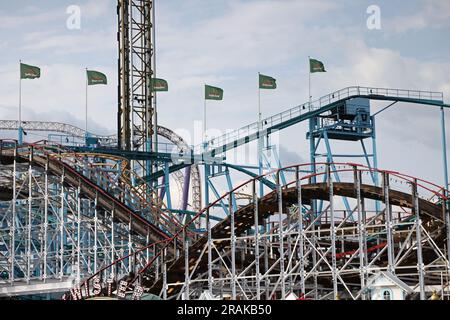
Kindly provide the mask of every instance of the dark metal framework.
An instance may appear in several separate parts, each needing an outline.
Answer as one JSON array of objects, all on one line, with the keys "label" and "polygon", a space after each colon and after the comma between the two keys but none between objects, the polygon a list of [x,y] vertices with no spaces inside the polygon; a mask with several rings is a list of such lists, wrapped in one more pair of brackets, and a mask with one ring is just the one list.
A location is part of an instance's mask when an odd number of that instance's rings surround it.
[{"label": "dark metal framework", "polygon": [[[395,172],[385,171],[348,163],[316,163],[316,173],[303,173],[311,164],[297,165],[276,170],[276,189],[260,197],[257,188],[260,177],[253,178],[237,186],[202,210],[171,239],[157,249],[151,244],[119,259],[108,267],[103,268],[65,295],[66,299],[89,298],[93,281],[107,278],[114,266],[131,257],[140,256],[149,249],[153,254],[133,270],[136,277],[125,281],[124,287],[129,289],[139,287],[144,292],[158,295],[164,299],[201,299],[206,296],[213,299],[223,299],[227,296],[234,300],[285,299],[300,296],[308,299],[323,300],[336,299],[367,300],[372,298],[372,284],[378,275],[384,274],[403,284],[407,299],[428,299],[433,289],[446,301],[449,297],[449,253],[445,247],[449,233],[447,203],[448,199],[440,187],[424,180]],[[220,200],[228,201],[230,215],[220,222],[213,225],[210,215]],[[232,194],[247,185],[251,191],[250,198],[240,203],[235,211],[232,205]],[[190,237],[191,226],[202,214],[206,214],[206,229]],[[334,199],[340,196],[351,197],[352,211],[343,210]],[[326,201],[327,205],[323,211],[315,213],[312,204],[319,199]],[[114,278],[124,279],[126,269],[115,268]],[[375,186],[370,173],[381,175],[382,186]],[[325,183],[311,183],[312,176],[328,176]],[[282,170],[287,175],[288,183],[282,186],[280,177]],[[374,201],[382,202],[382,211],[373,211]],[[335,172],[341,172],[341,182],[334,181]],[[84,291],[84,297],[76,296],[75,291]]]},{"label": "dark metal framework", "polygon": [[[153,133],[152,118],[154,114],[152,104],[153,97],[149,87],[150,80],[153,75],[154,65],[154,47],[152,42],[153,20],[154,15],[152,15],[153,5],[153,0],[118,0],[118,32],[119,54],[118,70],[119,76],[118,94],[119,98],[118,115],[118,128],[119,148],[126,150],[152,151],[151,137]],[[138,162],[141,170],[147,171],[145,163]]]}]

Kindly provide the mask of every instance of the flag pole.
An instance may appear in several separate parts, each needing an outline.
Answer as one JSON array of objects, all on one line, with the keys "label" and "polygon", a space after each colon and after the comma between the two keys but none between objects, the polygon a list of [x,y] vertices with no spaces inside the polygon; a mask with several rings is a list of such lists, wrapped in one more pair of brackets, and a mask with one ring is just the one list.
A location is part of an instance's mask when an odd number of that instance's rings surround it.
[{"label": "flag pole", "polygon": [[[257,149],[258,165],[258,171],[259,175],[263,175],[262,160],[262,140],[260,135],[261,131],[261,97],[260,76],[260,72],[258,72],[258,127],[257,125],[258,131]],[[263,194],[263,185],[261,181],[260,180],[259,187],[260,191],[260,195],[262,198]]]},{"label": "flag pole", "polygon": [[207,139],[206,132],[206,99],[204,99],[204,126],[203,131],[204,141],[206,144],[206,137]]},{"label": "flag pole", "polygon": [[309,75],[309,97],[308,99],[309,103],[309,109],[311,109],[311,98],[312,100],[311,93],[311,59],[309,55],[308,58],[308,67],[309,73],[308,71]]},{"label": "flag pole", "polygon": [[[316,172],[315,147],[315,139],[313,135],[313,131],[314,127],[313,118],[310,118],[308,122],[309,122],[309,129],[310,135],[309,139],[310,149],[310,165],[311,171],[313,174]],[[308,99],[309,103],[309,111],[311,111],[311,99],[312,101],[311,92],[311,59],[309,55],[308,58],[308,63],[309,85],[309,95]],[[312,203],[312,208],[311,208],[314,215],[316,214],[317,202],[315,199]],[[316,183],[316,177],[314,174],[311,179],[311,183]]]},{"label": "flag pole", "polygon": [[21,68],[21,60],[19,60],[19,111],[18,118],[19,122],[18,129],[18,144],[21,145],[22,145],[23,139],[22,122],[21,111],[21,103],[22,105],[21,99],[22,101],[21,96],[22,91],[21,88],[22,79]]},{"label": "flag pole", "polygon": [[260,86],[259,84],[260,72],[258,72],[258,129],[259,131],[261,120],[261,112],[260,99],[261,101],[260,96]]},{"label": "flag pole", "polygon": [[[203,122],[203,141],[204,149],[206,152],[206,142],[207,138],[206,131],[206,95],[204,98]],[[205,85],[205,91],[206,89],[206,83]]]},{"label": "flag pole", "polygon": [[85,137],[89,136],[88,135],[88,76],[87,74],[88,68],[86,68],[86,74],[85,91]]}]

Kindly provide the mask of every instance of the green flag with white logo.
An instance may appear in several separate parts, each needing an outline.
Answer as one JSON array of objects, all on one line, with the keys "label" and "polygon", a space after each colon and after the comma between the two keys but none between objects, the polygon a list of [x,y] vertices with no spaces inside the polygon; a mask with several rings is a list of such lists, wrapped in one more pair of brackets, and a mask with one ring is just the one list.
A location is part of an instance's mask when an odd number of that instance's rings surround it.
[{"label": "green flag with white logo", "polygon": [[107,84],[107,79],[106,75],[100,72],[91,70],[87,70],[87,75],[88,85]]},{"label": "green flag with white logo", "polygon": [[223,89],[220,88],[207,85],[205,85],[205,99],[208,100],[223,100]]},{"label": "green flag with white logo", "polygon": [[326,72],[324,65],[321,61],[314,59],[309,58],[310,66],[310,71],[311,73],[320,72]]},{"label": "green flag with white logo", "polygon": [[267,75],[259,74],[259,88],[262,89],[276,89],[277,87],[276,83],[276,79]]},{"label": "green flag with white logo", "polygon": [[168,84],[166,80],[157,78],[152,78],[150,82],[151,82],[151,89],[153,92],[160,91],[168,91]]},{"label": "green flag with white logo", "polygon": [[40,78],[40,68],[35,66],[28,65],[26,64],[20,63],[20,75],[21,79],[31,79]]}]

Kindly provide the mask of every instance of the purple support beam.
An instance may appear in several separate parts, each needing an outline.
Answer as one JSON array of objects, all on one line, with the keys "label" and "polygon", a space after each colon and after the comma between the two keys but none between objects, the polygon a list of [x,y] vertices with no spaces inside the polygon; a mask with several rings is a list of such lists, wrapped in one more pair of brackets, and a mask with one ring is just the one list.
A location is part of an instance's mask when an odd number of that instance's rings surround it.
[{"label": "purple support beam", "polygon": [[160,199],[163,199],[165,195],[166,190],[165,183],[165,174],[162,178],[162,184],[163,186],[160,191]]},{"label": "purple support beam", "polygon": [[183,189],[182,202],[182,210],[187,210],[188,199],[189,193],[190,181],[191,171],[191,167],[189,166],[190,167],[186,167],[184,177]]}]

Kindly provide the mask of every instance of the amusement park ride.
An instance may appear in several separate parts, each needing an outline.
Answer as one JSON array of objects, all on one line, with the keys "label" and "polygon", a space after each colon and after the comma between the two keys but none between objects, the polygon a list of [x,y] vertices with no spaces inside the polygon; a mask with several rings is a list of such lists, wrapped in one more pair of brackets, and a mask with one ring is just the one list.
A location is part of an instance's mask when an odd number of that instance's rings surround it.
[{"label": "amusement park ride", "polygon": [[[50,133],[45,141],[19,144],[16,140],[0,140],[0,297],[38,297],[72,299],[85,299],[95,296],[113,296],[126,299],[248,299],[284,299],[293,294],[311,299],[370,299],[370,277],[380,272],[387,272],[407,284],[412,289],[406,299],[425,299],[435,290],[442,299],[449,299],[450,253],[449,201],[447,189],[415,177],[377,168],[375,114],[370,111],[373,102],[412,103],[437,107],[441,109],[445,187],[447,184],[444,109],[443,93],[355,86],[342,89],[218,137],[212,138],[197,146],[190,146],[173,131],[158,124],[156,98],[149,89],[149,80],[155,77],[154,32],[155,11],[151,0],[118,0],[119,81],[118,133],[112,136],[99,136],[68,124],[25,120],[20,130],[18,120],[0,120],[0,130],[40,131]],[[283,167],[279,158],[272,162],[266,154],[275,150],[268,139],[274,133],[304,121],[309,122],[310,163]],[[263,156],[262,168],[227,162],[227,152],[257,141]],[[362,148],[358,154],[334,154],[332,144],[337,139]],[[335,159],[360,157],[365,165]],[[238,174],[241,183],[232,182]],[[178,194],[180,201],[173,201]]]}]

